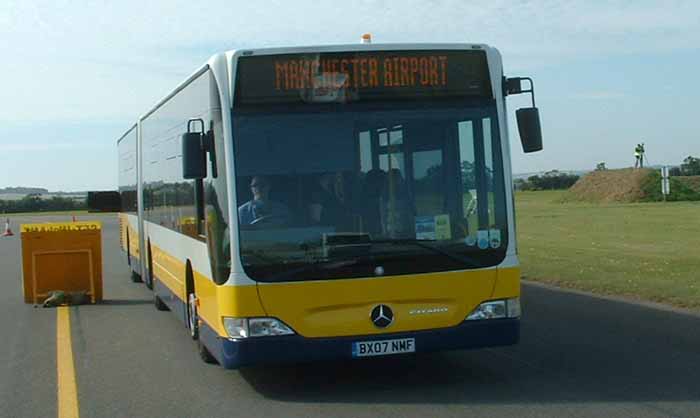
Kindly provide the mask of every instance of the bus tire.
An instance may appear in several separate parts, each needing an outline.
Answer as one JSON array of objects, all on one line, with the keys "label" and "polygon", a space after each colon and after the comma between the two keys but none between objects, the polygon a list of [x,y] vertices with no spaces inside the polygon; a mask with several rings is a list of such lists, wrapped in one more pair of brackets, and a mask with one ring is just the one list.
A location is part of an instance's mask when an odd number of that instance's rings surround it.
[{"label": "bus tire", "polygon": [[127,229],[126,234],[126,247],[127,263],[130,267],[131,266],[131,262],[130,245],[130,237]]},{"label": "bus tire", "polygon": [[202,360],[203,361],[208,364],[218,364],[218,363],[216,359],[201,341],[202,340],[198,340],[197,342],[198,350],[199,355]]},{"label": "bus tire", "polygon": [[197,340],[199,335],[199,322],[197,304],[197,299],[195,291],[194,282],[191,266],[188,259],[186,270],[186,302],[187,324],[190,335],[193,340]]},{"label": "bus tire", "polygon": [[151,290],[153,290],[153,276],[154,278],[153,269],[152,254],[151,250],[150,241],[149,239],[148,248],[148,265],[147,263],[148,269],[147,276],[145,282],[147,288]]},{"label": "bus tire", "polygon": [[155,308],[159,311],[167,311],[171,310],[169,308],[158,295],[154,292],[154,304]]},{"label": "bus tire", "polygon": [[191,338],[194,340],[198,340],[199,334],[199,320],[197,310],[195,293],[192,292],[188,294],[187,312],[188,318],[188,326]]}]

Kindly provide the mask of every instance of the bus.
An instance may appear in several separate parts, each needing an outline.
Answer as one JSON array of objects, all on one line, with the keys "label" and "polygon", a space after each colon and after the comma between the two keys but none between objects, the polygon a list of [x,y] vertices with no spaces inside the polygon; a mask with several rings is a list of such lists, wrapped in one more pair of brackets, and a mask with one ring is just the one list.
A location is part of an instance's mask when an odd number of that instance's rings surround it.
[{"label": "bus", "polygon": [[185,324],[203,360],[229,368],[276,363],[344,359],[517,344],[520,330],[520,275],[515,232],[513,192],[505,99],[510,94],[531,93],[533,106],[517,110],[517,124],[525,153],[542,149],[539,115],[530,78],[504,77],[499,50],[484,44],[363,44],[351,45],[245,49],[216,54],[139,119],[119,140],[119,190],[122,197],[121,242],[135,281],[142,280],[152,289],[156,309],[172,311]]},{"label": "bus", "polygon": [[135,282],[141,282],[141,261],[140,248],[144,248],[139,241],[141,231],[137,209],[137,187],[138,183],[137,172],[137,125],[133,125],[128,131],[121,136],[117,142],[118,146],[118,199],[120,208],[119,213],[119,229],[120,243],[122,250],[126,255],[126,259],[131,271],[131,279]]}]

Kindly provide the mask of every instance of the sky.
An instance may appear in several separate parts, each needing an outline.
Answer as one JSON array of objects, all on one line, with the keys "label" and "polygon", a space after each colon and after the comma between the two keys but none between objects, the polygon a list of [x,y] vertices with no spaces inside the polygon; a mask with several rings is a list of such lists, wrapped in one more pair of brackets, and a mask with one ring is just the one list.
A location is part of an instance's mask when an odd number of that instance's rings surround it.
[{"label": "sky", "polygon": [[700,156],[697,100],[700,84],[695,78],[700,70],[700,1],[469,1],[463,0],[337,1],[155,1],[82,2],[57,0],[44,2],[4,0],[0,5],[0,186],[41,186],[53,191],[116,190],[117,176],[117,139],[145,112],[214,53],[237,48],[357,43],[362,33],[371,33],[375,43],[420,42],[467,42],[491,44],[501,50],[506,76],[532,76],[542,125],[545,150],[534,154],[523,154],[514,120],[514,109],[528,106],[529,98],[522,95],[507,98],[513,173],[524,173],[551,170],[589,170],[602,161],[611,169],[634,165],[634,145],[644,141],[649,163],[678,165],[687,155]]}]

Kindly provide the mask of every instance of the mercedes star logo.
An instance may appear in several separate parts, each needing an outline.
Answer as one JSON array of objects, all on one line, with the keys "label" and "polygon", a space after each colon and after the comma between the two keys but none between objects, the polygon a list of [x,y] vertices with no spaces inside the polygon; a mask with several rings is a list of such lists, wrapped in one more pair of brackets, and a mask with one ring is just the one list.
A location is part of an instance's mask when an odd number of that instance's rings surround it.
[{"label": "mercedes star logo", "polygon": [[374,325],[379,328],[385,328],[393,323],[394,315],[392,311],[388,306],[384,305],[377,305],[372,309],[371,313],[370,318]]}]

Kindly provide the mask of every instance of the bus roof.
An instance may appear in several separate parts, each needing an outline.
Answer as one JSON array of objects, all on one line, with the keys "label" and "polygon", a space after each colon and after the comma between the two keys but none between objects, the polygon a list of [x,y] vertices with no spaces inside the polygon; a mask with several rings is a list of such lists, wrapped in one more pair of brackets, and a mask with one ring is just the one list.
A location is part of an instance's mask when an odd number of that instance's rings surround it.
[{"label": "bus roof", "polygon": [[118,144],[135,129],[137,125],[135,124],[134,124],[117,140],[117,144]]},{"label": "bus roof", "polygon": [[[200,66],[153,106],[140,116],[137,120],[144,120],[197,77],[210,68],[215,61],[224,58],[229,66],[230,74],[235,70],[231,67],[233,59],[242,56],[267,55],[305,53],[368,51],[413,50],[487,50],[493,48],[486,44],[466,43],[371,43],[367,44],[359,43],[351,44],[321,45],[277,47],[244,48],[213,54],[207,62]],[[131,131],[132,127],[120,140]]]},{"label": "bus roof", "polygon": [[374,43],[366,44],[357,43],[353,44],[324,45],[310,46],[269,47],[257,48],[242,48],[225,52],[226,56],[230,57],[242,55],[265,55],[284,54],[303,53],[326,52],[378,51],[387,50],[428,50],[437,49],[448,50],[479,49],[483,50],[491,48],[486,44],[456,43]]}]

